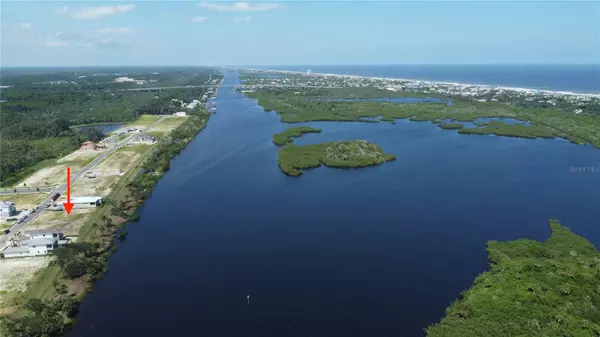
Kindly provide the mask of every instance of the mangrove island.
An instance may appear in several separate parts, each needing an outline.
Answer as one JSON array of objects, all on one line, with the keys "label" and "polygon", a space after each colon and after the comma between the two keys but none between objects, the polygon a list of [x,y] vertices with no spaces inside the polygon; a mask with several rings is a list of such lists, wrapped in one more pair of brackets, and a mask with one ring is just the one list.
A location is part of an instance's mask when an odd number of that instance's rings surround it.
[{"label": "mangrove island", "polygon": [[292,142],[294,137],[301,137],[305,133],[320,133],[321,129],[314,128],[306,126],[302,126],[296,127],[289,128],[284,131],[273,136],[273,142],[277,145],[282,146]]},{"label": "mangrove island", "polygon": [[564,227],[556,220],[549,220],[552,236],[544,242],[525,239],[507,242],[489,241],[487,248],[491,268],[477,277],[472,288],[462,293],[461,297],[447,308],[445,318],[427,329],[427,337],[498,336],[600,336],[600,254],[593,244]]},{"label": "mangrove island", "polygon": [[282,171],[288,175],[293,176],[298,176],[302,174],[302,169],[307,169],[319,167],[323,164],[328,167],[341,168],[357,168],[378,165],[388,161],[395,160],[396,156],[385,153],[378,145],[362,140],[355,140],[351,141],[342,141],[303,146],[298,146],[291,144],[286,145],[279,151],[278,158],[278,164]]}]

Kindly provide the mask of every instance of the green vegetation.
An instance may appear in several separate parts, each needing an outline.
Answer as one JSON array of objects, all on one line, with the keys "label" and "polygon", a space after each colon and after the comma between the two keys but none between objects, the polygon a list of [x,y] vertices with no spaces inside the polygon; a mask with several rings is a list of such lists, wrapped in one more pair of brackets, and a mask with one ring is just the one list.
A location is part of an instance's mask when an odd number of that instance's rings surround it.
[{"label": "green vegetation", "polygon": [[457,123],[442,123],[437,125],[443,129],[461,129],[465,126],[463,124]]},{"label": "green vegetation", "polygon": [[179,126],[153,146],[135,146],[135,151],[141,152],[146,149],[137,165],[130,168],[113,189],[109,197],[104,200],[104,205],[95,210],[80,230],[78,243],[71,244],[66,248],[57,249],[54,261],[46,268],[40,270],[25,291],[14,296],[13,302],[19,310],[0,319],[3,336],[19,337],[26,336],[42,336],[51,337],[63,335],[72,323],[72,318],[77,314],[77,306],[85,293],[69,294],[66,284],[75,283],[83,283],[89,291],[92,282],[101,279],[108,268],[108,255],[115,250],[115,238],[124,239],[127,234],[125,230],[127,223],[139,220],[137,209],[152,192],[154,185],[169,168],[170,160],[179,153],[194,136],[205,127],[210,114],[202,109],[193,112]]},{"label": "green vegetation", "polygon": [[[23,178],[24,172],[41,161],[63,156],[74,151],[86,140],[97,141],[103,137],[97,129],[85,128],[78,131],[71,128],[76,125],[132,121],[142,114],[171,114],[182,109],[181,100],[187,103],[194,99],[199,99],[207,90],[203,87],[184,87],[188,85],[206,84],[207,80],[221,77],[216,71],[204,68],[190,68],[188,69],[164,69],[165,73],[144,73],[139,69],[125,69],[118,76],[114,70],[106,74],[107,69],[84,69],[78,72],[70,71],[47,73],[20,73],[16,70],[2,70],[2,84],[10,87],[1,89],[0,95],[2,112],[0,116],[0,145],[2,161],[0,161],[0,184],[5,186],[13,184]],[[115,83],[114,79],[120,76],[128,76],[149,81],[148,86],[157,86],[176,85],[181,87],[166,90],[147,88],[142,91],[128,90],[141,86],[133,83]],[[190,112],[198,112],[202,109],[198,106]]]},{"label": "green vegetation", "polygon": [[396,156],[387,154],[378,146],[369,142],[360,140],[344,141],[318,144],[314,145],[300,146],[289,144],[281,148],[278,154],[278,164],[282,171],[288,175],[294,176],[298,176],[302,174],[302,169],[306,169],[318,167],[323,164],[329,167],[340,168],[354,168],[378,165],[386,161],[394,160]]},{"label": "green vegetation", "polygon": [[160,118],[159,116],[151,115],[142,115],[134,121],[133,121],[127,125],[129,126],[140,127],[145,127],[150,125],[156,121]]},{"label": "green vegetation", "polygon": [[[283,89],[262,89],[258,91],[245,93],[249,97],[258,99],[258,103],[267,111],[275,111],[281,115],[281,121],[289,123],[316,121],[347,121],[366,122],[360,118],[382,116],[381,121],[393,121],[400,118],[409,118],[415,121],[453,120],[459,122],[473,122],[479,118],[508,118],[524,121],[530,121],[533,125],[518,127],[509,126],[511,136],[516,132],[520,135],[550,135],[566,139],[578,144],[591,144],[600,149],[600,115],[567,113],[558,109],[520,106],[497,102],[482,103],[457,99],[453,99],[453,105],[437,103],[387,103],[368,101],[344,101],[310,100],[311,97],[338,97],[341,89],[332,89],[322,88],[299,92]],[[379,89],[367,88],[364,96],[392,97],[395,93]],[[353,88],[352,94],[359,97],[361,88]],[[536,130],[528,130],[533,126],[544,127]]]},{"label": "green vegetation", "polygon": [[284,131],[273,136],[273,142],[277,145],[281,145],[279,146],[285,145],[293,141],[292,137],[301,137],[305,133],[320,133],[322,129],[318,129],[305,126],[295,127],[289,128]]},{"label": "green vegetation", "polygon": [[590,242],[562,226],[555,220],[551,220],[549,224],[552,231],[551,237],[544,242],[522,239],[510,242],[489,242],[487,248],[491,269],[476,278],[473,287],[462,294],[460,299],[451,304],[446,311],[446,317],[439,323],[429,327],[427,331],[427,337],[500,336],[600,336],[600,254]]},{"label": "green vegetation", "polygon": [[460,130],[459,133],[464,134],[476,134],[481,135],[492,134],[500,136],[535,139],[536,138],[552,138],[557,137],[561,134],[559,132],[549,127],[536,125],[508,124],[498,121],[491,121],[483,127],[477,128],[468,128]]}]

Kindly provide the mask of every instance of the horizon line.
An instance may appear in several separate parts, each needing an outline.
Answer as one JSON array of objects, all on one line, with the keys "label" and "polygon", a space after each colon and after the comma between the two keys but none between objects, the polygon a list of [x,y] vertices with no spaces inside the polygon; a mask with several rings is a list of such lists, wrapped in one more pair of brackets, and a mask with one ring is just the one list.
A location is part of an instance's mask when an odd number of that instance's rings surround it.
[{"label": "horizon line", "polygon": [[99,68],[122,67],[135,68],[160,67],[222,67],[226,68],[231,67],[279,67],[302,66],[600,66],[600,63],[387,63],[367,64],[363,63],[341,64],[330,64],[325,63],[321,64],[247,64],[225,65],[216,65],[202,64],[198,65],[182,64],[166,64],[144,65],[16,65],[4,66],[0,65],[0,69],[19,68],[90,68],[94,67]]}]

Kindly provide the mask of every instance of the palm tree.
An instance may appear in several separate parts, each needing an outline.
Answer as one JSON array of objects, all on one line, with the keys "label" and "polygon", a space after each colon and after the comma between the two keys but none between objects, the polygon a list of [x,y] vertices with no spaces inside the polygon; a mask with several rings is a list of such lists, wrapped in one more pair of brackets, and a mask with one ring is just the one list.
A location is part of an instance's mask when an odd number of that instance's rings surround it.
[{"label": "palm tree", "polygon": [[92,223],[91,227],[92,233],[94,238],[96,238],[98,233],[97,234],[98,228],[98,224],[94,222],[95,223]]}]

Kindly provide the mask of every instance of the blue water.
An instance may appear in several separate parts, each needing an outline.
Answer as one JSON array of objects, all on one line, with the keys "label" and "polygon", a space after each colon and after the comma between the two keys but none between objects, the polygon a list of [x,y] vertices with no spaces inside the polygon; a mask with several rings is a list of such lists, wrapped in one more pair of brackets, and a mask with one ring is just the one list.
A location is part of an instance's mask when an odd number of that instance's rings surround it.
[{"label": "blue water", "polygon": [[492,85],[562,91],[568,91],[586,93],[600,93],[600,65],[368,65],[336,66],[300,65],[298,66],[248,66],[254,68],[287,70],[294,71],[304,71],[311,69],[313,73],[332,73],[337,74],[410,79]]},{"label": "blue water", "polygon": [[[311,170],[296,178],[283,175],[277,165],[277,147],[272,142],[272,135],[291,126],[280,122],[277,113],[265,113],[254,101],[230,90],[220,90],[217,97],[219,112],[211,117],[208,125],[171,164],[170,168],[140,211],[141,221],[128,228],[130,235],[110,261],[110,271],[85,300],[71,336],[124,337],[137,336],[286,337],[308,337],[423,336],[423,328],[443,317],[445,308],[487,268],[486,241],[525,238],[543,240],[549,236],[547,218],[557,218],[600,247],[598,192],[600,173],[588,172],[573,173],[571,166],[600,166],[600,151],[561,140],[530,140],[488,136],[463,136],[452,130],[443,130],[432,124],[398,120],[396,124],[319,122],[298,124],[322,128],[322,133],[307,134],[294,141],[300,145],[330,141],[362,139],[376,143],[398,160],[369,168],[345,170],[322,167]],[[228,73],[224,85],[238,84],[236,74]]]}]

